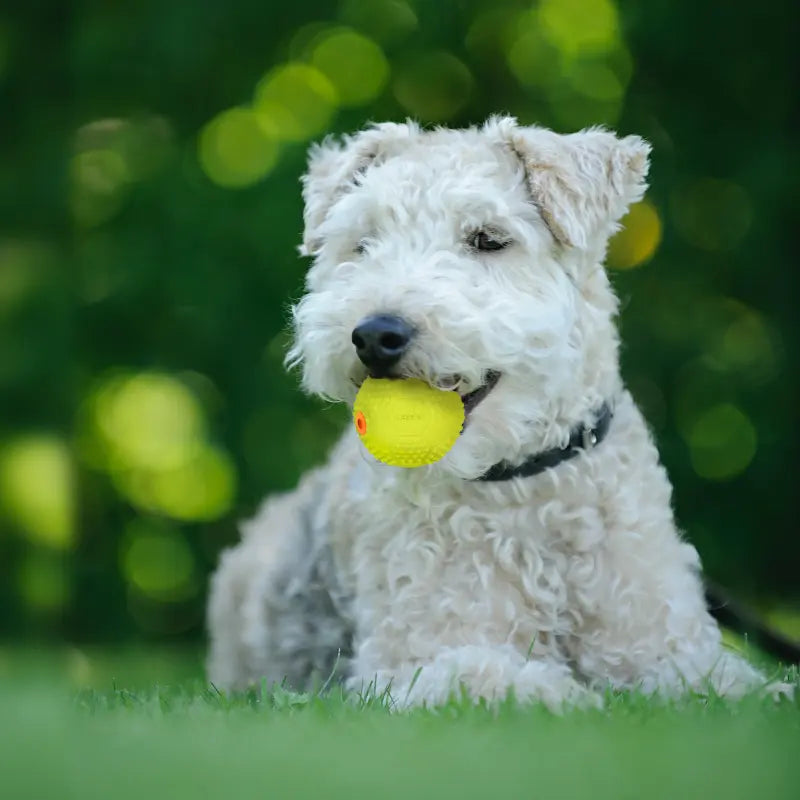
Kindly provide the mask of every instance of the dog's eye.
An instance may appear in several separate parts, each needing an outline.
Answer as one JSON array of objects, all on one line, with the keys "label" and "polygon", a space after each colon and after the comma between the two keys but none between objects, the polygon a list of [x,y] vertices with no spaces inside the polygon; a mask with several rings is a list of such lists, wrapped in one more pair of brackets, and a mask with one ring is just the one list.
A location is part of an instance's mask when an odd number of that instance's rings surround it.
[{"label": "dog's eye", "polygon": [[353,251],[357,254],[362,255],[366,252],[367,248],[367,242],[364,238],[356,243]]},{"label": "dog's eye", "polygon": [[495,251],[503,249],[508,246],[509,241],[496,238],[492,235],[482,230],[478,230],[469,238],[469,243],[472,248],[478,251]]}]

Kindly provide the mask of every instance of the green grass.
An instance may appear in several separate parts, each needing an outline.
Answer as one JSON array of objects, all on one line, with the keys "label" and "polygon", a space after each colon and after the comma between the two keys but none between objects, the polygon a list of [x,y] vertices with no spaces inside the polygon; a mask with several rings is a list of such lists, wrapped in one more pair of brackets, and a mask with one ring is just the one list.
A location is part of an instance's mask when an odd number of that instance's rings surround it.
[{"label": "green grass", "polygon": [[798,700],[776,703],[753,696],[733,705],[719,698],[694,697],[675,704],[659,703],[636,694],[608,695],[606,709],[555,716],[538,707],[521,708],[510,701],[494,711],[457,700],[437,712],[391,713],[382,698],[343,697],[337,690],[324,697],[279,691],[259,696],[253,691],[228,697],[202,682],[199,654],[168,654],[151,651],[27,653],[0,651],[0,796],[4,800],[90,798],[153,800],[157,798],[379,798],[616,798],[794,798],[800,796],[800,704]]}]

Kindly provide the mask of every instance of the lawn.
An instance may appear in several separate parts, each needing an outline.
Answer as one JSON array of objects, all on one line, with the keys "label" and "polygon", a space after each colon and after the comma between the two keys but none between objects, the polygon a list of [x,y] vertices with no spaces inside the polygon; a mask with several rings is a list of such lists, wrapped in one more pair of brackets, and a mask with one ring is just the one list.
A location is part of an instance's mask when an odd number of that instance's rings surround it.
[{"label": "lawn", "polygon": [[746,798],[800,798],[800,704],[797,699],[778,704],[752,696],[737,704],[697,697],[670,706],[636,695],[609,696],[606,710],[555,716],[540,708],[521,708],[509,701],[496,711],[456,701],[438,712],[390,713],[378,697],[365,702],[334,691],[324,698],[279,691],[259,699],[255,693],[226,697],[203,682],[199,654],[156,651],[98,652],[73,650],[39,653],[0,650],[0,796],[5,800],[204,798],[427,798]]}]

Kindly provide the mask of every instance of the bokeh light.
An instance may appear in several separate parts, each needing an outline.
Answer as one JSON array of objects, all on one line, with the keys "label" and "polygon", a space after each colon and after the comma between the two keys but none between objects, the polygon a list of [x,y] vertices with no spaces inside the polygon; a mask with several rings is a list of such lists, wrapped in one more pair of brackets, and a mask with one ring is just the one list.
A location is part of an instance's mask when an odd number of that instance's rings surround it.
[{"label": "bokeh light", "polygon": [[235,466],[228,453],[206,441],[207,425],[202,406],[185,384],[171,376],[159,373],[140,373],[132,375],[114,375],[103,381],[90,397],[82,413],[81,452],[88,463],[109,473],[117,490],[138,508],[158,512],[178,520],[195,521],[216,519],[228,511],[234,500],[237,482]]},{"label": "bokeh light", "polygon": [[604,102],[617,102],[624,93],[624,87],[618,77],[610,67],[603,63],[597,63],[586,61],[576,61],[570,67],[567,73],[567,79],[572,87],[578,92],[593,100]]},{"label": "bokeh light", "polygon": [[369,39],[353,31],[342,29],[330,32],[321,38],[312,51],[310,63],[326,76],[336,90],[339,102],[343,106],[359,106],[374,100],[383,90],[387,82],[389,74],[389,65],[380,47]]},{"label": "bokeh light", "polygon": [[394,44],[402,40],[418,27],[418,20],[415,12],[408,3],[401,0],[345,0],[341,3],[340,18],[383,44]]},{"label": "bokeh light", "polygon": [[705,359],[701,355],[685,363],[677,371],[671,398],[671,406],[676,427],[682,438],[688,442],[691,438],[697,420],[714,406],[731,401],[731,387],[723,374],[711,368]]},{"label": "bokeh light", "polygon": [[205,434],[205,422],[202,409],[196,398],[181,382],[166,374],[153,373],[115,376],[103,382],[93,396],[94,416],[106,463],[111,467],[168,468],[184,462],[188,454]]},{"label": "bokeh light", "polygon": [[259,115],[246,108],[234,108],[222,112],[209,122],[200,133],[198,148],[199,161],[206,174],[214,183],[227,188],[239,188],[249,186],[264,178],[274,167],[278,160],[279,144]]},{"label": "bokeh light", "polygon": [[0,449],[0,505],[5,515],[35,543],[59,550],[65,550],[73,547],[76,537],[74,492],[75,488],[74,470],[69,450],[61,439],[51,435],[42,434],[20,437]]},{"label": "bokeh light", "polygon": [[90,192],[99,195],[110,195],[115,193],[131,179],[125,161],[119,152],[112,150],[95,149],[76,155],[73,160],[73,176],[77,182]]},{"label": "bokeh light", "polygon": [[[525,86],[544,88],[558,82],[561,74],[560,55],[556,47],[542,35],[541,27],[528,21],[522,28],[520,33],[510,46],[507,53],[508,65],[517,80]],[[477,32],[472,38],[477,39]]]},{"label": "bokeh light", "polygon": [[418,119],[425,122],[439,122],[447,120],[457,113],[468,101],[473,85],[473,79],[466,65],[450,53],[442,51],[431,51],[418,54],[398,68],[394,84],[395,97],[404,108]]},{"label": "bokeh light", "polygon": [[173,602],[182,601],[197,595],[199,588],[194,555],[184,535],[177,530],[162,523],[141,519],[130,523],[120,544],[120,568],[126,580],[138,591],[148,597],[161,602]]},{"label": "bokeh light", "polygon": [[[566,130],[599,123],[614,124],[619,116],[633,69],[632,59],[620,32],[616,7],[610,0],[544,0],[541,4],[515,18],[514,24],[504,23],[503,30],[515,31],[505,48],[508,66],[521,85],[527,88],[538,103],[545,102],[556,124]],[[468,36],[468,43],[481,42],[481,37],[473,27]]]},{"label": "bokeh light", "polygon": [[128,189],[129,177],[124,160],[120,154],[113,150],[91,150],[73,157],[70,173],[72,188],[70,207],[74,218],[80,225],[91,226],[98,225],[114,216],[120,209]]},{"label": "bokeh light", "polygon": [[691,244],[706,251],[729,251],[737,247],[747,233],[752,220],[752,206],[746,191],[739,185],[731,181],[708,178],[702,178],[688,184],[674,193],[671,202],[671,208],[677,230]]},{"label": "bokeh light", "polygon": [[163,513],[175,519],[187,521],[204,521],[216,519],[230,509],[233,503],[236,486],[236,472],[232,461],[226,453],[218,448],[203,442],[198,442],[180,462],[162,467],[118,469],[113,474],[114,483],[120,492],[140,508]]},{"label": "bokeh light", "polygon": [[140,181],[148,179],[158,172],[167,162],[173,146],[173,131],[169,121],[164,117],[157,114],[130,118],[105,118],[92,121],[82,126],[76,131],[74,139],[77,153],[110,150],[118,154],[124,163],[124,167],[127,178],[131,181]]},{"label": "bokeh light", "polygon": [[730,403],[724,403],[712,407],[697,419],[692,427],[688,440],[692,464],[698,476],[711,480],[725,480],[735,477],[745,470],[755,456],[758,440],[755,428],[748,416],[738,407]]},{"label": "bokeh light", "polygon": [[781,359],[778,336],[761,314],[740,301],[732,298],[721,297],[705,304],[699,316],[702,329],[698,332],[704,339],[704,361],[715,370],[737,375],[739,379],[754,385],[761,385],[775,376]]},{"label": "bokeh light", "polygon": [[622,228],[610,239],[607,257],[607,265],[616,269],[629,269],[639,266],[652,258],[661,240],[662,230],[661,222],[657,211],[650,201],[645,200],[631,206],[628,212],[621,221]]},{"label": "bokeh light", "polygon": [[172,128],[163,117],[151,116],[138,119],[104,118],[85,124],[76,131],[74,139],[75,154],[71,159],[69,205],[74,220],[82,227],[94,227],[111,219],[121,210],[133,183],[151,178],[166,162],[171,148]]},{"label": "bokeh light", "polygon": [[336,90],[330,80],[318,69],[311,65],[297,62],[291,62],[279,66],[272,70],[259,81],[255,91],[253,108],[264,128],[281,140],[302,142],[320,134],[326,129],[338,105],[339,100]]},{"label": "bokeh light", "polygon": [[541,25],[543,34],[557,49],[566,54],[606,52],[614,48],[618,40],[619,26],[616,7],[611,0],[541,0],[538,9],[538,19]]},{"label": "bokeh light", "polygon": [[287,62],[308,62],[316,45],[326,37],[335,32],[339,32],[346,29],[330,22],[314,21],[300,27],[294,31],[288,44]]}]

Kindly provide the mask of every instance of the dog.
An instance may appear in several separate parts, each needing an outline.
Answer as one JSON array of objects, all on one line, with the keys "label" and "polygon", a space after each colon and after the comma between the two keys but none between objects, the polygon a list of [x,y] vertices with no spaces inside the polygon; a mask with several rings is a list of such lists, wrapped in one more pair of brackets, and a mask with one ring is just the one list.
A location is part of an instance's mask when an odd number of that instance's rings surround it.
[{"label": "dog", "polygon": [[267,682],[303,689],[337,676],[349,690],[385,693],[397,707],[444,704],[454,693],[495,704],[509,695],[554,709],[600,704],[608,688],[674,697],[693,691],[736,697],[766,684],[764,676],[739,655],[723,648],[720,631],[705,604],[698,553],[678,532],[671,507],[671,486],[645,421],[620,378],[616,321],[618,303],[603,266],[608,239],[631,204],[645,193],[650,147],[644,139],[593,128],[567,135],[495,116],[478,128],[424,130],[413,123],[385,123],[312,147],[303,183],[304,231],[301,253],[312,258],[304,295],[293,309],[294,341],[286,361],[302,369],[303,389],[325,399],[351,404],[365,377],[414,377],[462,396],[466,415],[462,435],[438,463],[412,469],[384,466],[367,456],[352,428],[343,435],[324,466],[305,475],[295,491],[269,499],[243,528],[241,544],[224,553],[211,585],[209,678],[218,686],[233,689]]}]

